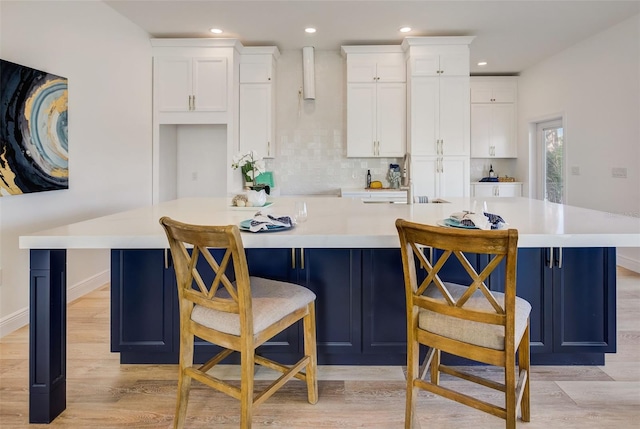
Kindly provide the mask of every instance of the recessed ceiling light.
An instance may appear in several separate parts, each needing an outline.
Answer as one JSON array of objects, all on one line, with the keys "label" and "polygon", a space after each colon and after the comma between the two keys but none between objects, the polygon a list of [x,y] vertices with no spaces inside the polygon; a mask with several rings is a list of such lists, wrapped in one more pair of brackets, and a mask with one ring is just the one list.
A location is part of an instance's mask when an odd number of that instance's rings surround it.
[{"label": "recessed ceiling light", "polygon": [[210,32],[216,34],[221,34],[223,31],[220,29],[216,28],[212,28],[211,27]]},{"label": "recessed ceiling light", "polygon": [[487,62],[485,61],[480,61],[482,62],[478,62],[477,65],[480,66],[486,66],[487,64]]},{"label": "recessed ceiling light", "polygon": [[401,27],[399,30],[400,32],[405,33],[410,32],[412,30],[411,27],[405,26],[406,27]]},{"label": "recessed ceiling light", "polygon": [[316,29],[312,27],[307,27],[309,28],[305,28],[305,32],[308,33],[315,33],[316,31]]}]

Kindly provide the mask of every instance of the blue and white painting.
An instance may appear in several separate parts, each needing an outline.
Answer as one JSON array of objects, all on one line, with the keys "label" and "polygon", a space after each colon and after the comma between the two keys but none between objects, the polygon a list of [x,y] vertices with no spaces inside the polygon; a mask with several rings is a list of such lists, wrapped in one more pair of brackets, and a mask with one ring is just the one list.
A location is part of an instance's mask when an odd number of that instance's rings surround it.
[{"label": "blue and white painting", "polygon": [[4,196],[63,189],[68,189],[69,172],[68,167],[68,82],[65,78],[0,59],[0,196]]}]

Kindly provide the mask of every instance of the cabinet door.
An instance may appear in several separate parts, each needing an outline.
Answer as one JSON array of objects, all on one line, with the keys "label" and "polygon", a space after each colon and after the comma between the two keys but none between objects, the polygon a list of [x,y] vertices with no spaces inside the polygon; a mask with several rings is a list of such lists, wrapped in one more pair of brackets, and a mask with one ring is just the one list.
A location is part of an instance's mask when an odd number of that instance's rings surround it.
[{"label": "cabinet door", "polygon": [[411,143],[410,151],[413,156],[434,156],[438,155],[439,146],[437,142],[438,138],[439,98],[439,91],[438,78],[430,77],[413,77],[411,83],[411,95],[410,100],[411,108]]},{"label": "cabinet door", "polygon": [[615,293],[616,275],[615,248],[565,248],[563,249],[554,249],[553,319],[554,333],[554,352],[561,353],[616,352],[616,300]]},{"label": "cabinet door", "polygon": [[404,279],[400,249],[363,249],[363,276],[363,354],[401,354],[406,353],[406,309]]},{"label": "cabinet door", "polygon": [[498,103],[514,103],[516,100],[516,86],[515,82],[496,82],[492,84],[492,88],[493,102]]},{"label": "cabinet door", "polygon": [[504,197],[520,197],[522,193],[521,192],[521,184],[514,184],[502,183],[497,186],[497,196]]},{"label": "cabinet door", "polygon": [[469,188],[470,184],[469,177],[469,159],[462,157],[441,157],[440,172],[438,176],[438,197],[465,197],[469,195]]},{"label": "cabinet door", "polygon": [[501,82],[497,81],[477,81],[472,78],[471,85],[471,103],[516,103],[516,83],[512,81]]},{"label": "cabinet door", "polygon": [[347,157],[373,157],[376,138],[376,83],[369,84],[349,84],[347,88]]},{"label": "cabinet door", "polygon": [[376,74],[378,84],[379,83],[390,82],[406,82],[406,67],[403,53],[385,53],[377,55]]},{"label": "cabinet door", "polygon": [[172,355],[177,359],[177,349],[174,349],[174,332],[177,336],[177,330],[173,327],[180,320],[174,317],[174,305],[177,301],[177,291],[173,269],[165,267],[165,254],[163,249],[133,249],[119,250],[113,249],[111,253],[111,351],[121,351],[121,363],[136,363],[153,362],[156,355]]},{"label": "cabinet door", "polygon": [[406,134],[406,85],[403,83],[377,83],[376,113],[377,119],[377,139],[378,143],[376,156],[384,157],[399,157],[403,156],[405,152]]},{"label": "cabinet door", "polygon": [[349,54],[347,57],[347,80],[350,84],[351,82],[368,83],[372,83],[376,81],[377,73],[376,68],[377,58],[376,54]]},{"label": "cabinet door", "polygon": [[465,76],[468,78],[470,72],[469,57],[469,53],[465,48],[464,52],[441,53],[439,58],[440,72],[441,77],[454,76]]},{"label": "cabinet door", "polygon": [[299,281],[316,294],[316,317],[318,354],[361,354],[361,254],[359,250],[349,249],[303,249],[304,255],[304,261],[297,261]]},{"label": "cabinet door", "polygon": [[492,102],[493,98],[493,92],[491,84],[488,82],[478,82],[473,80],[472,77],[470,87],[470,99],[471,103],[488,103]]},{"label": "cabinet door", "polygon": [[167,112],[186,111],[190,110],[189,98],[192,94],[192,65],[191,58],[187,57],[156,57],[154,60],[154,87],[158,110]]},{"label": "cabinet door", "polygon": [[440,61],[439,55],[434,53],[430,54],[426,53],[416,56],[410,57],[411,67],[411,73],[412,77],[421,76],[439,76],[440,65],[439,61]]},{"label": "cabinet door", "polygon": [[493,148],[493,156],[498,157],[509,158],[517,156],[517,151],[515,127],[515,108],[514,104],[508,103],[503,104],[497,104],[491,105],[490,140],[490,144]]},{"label": "cabinet door", "polygon": [[439,137],[442,141],[441,146],[441,155],[447,156],[456,155],[469,155],[470,136],[469,125],[470,121],[469,102],[469,77],[453,77],[451,78],[443,77],[438,80],[440,85],[439,94]]},{"label": "cabinet door", "polygon": [[491,184],[479,184],[475,183],[477,184],[472,184],[472,197],[491,197],[495,196],[495,185]]},{"label": "cabinet door", "polygon": [[226,58],[193,58],[193,72],[194,70],[193,82],[194,110],[199,111],[226,111],[227,107],[227,62]]},{"label": "cabinet door", "polygon": [[[516,295],[530,302],[532,308],[530,315],[530,335],[531,353],[551,353],[553,349],[553,332],[554,326],[552,300],[552,268],[548,268],[550,264],[549,258],[550,254],[549,249],[531,248],[518,248]],[[492,290],[504,292],[504,271],[496,270],[491,276],[490,285]]]},{"label": "cabinet door", "polygon": [[251,150],[256,150],[260,156],[267,158],[274,157],[275,151],[273,135],[272,100],[272,87],[270,83],[265,83],[259,84],[241,84],[239,105],[240,109],[239,118],[239,131],[240,151],[245,152]]},{"label": "cabinet door", "polygon": [[239,68],[240,72],[239,83],[268,83],[272,81],[272,62],[270,58],[257,62],[241,62]]},{"label": "cabinet door", "polygon": [[439,196],[437,189],[437,178],[439,169],[440,157],[412,157],[411,174],[411,178],[414,188],[414,196],[426,196],[431,199]]},{"label": "cabinet door", "polygon": [[492,156],[491,143],[492,117],[492,110],[493,106],[490,104],[471,104],[471,157],[480,158],[487,158]]},{"label": "cabinet door", "polygon": [[[247,248],[246,252],[248,268],[250,276],[256,276],[281,281],[296,283],[296,274],[292,267],[292,249],[288,248]],[[301,322],[298,322],[278,334],[258,348],[259,353],[283,353],[296,354],[301,352],[300,336],[302,332]]]}]

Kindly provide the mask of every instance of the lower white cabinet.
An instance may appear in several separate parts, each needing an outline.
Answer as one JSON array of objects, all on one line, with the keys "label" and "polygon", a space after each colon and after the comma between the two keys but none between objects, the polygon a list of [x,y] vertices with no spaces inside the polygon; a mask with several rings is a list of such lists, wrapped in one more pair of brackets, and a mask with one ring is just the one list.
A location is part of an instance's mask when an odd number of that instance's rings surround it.
[{"label": "lower white cabinet", "polygon": [[484,183],[471,183],[472,197],[518,197],[522,196],[522,183],[518,182],[490,182]]},{"label": "lower white cabinet", "polygon": [[470,181],[469,177],[470,165],[469,157],[414,157],[412,161],[411,170],[411,178],[414,189],[413,192],[414,196],[426,196],[430,199],[436,198],[457,197],[464,197],[469,196],[469,187]]}]

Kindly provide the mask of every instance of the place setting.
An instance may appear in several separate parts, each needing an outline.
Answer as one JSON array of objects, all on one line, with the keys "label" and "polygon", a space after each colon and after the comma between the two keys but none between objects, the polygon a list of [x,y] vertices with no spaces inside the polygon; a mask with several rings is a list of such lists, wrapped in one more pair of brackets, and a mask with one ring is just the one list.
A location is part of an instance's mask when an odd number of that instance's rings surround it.
[{"label": "place setting", "polygon": [[239,229],[242,231],[255,233],[264,232],[277,232],[292,229],[296,224],[304,222],[307,220],[307,207],[305,202],[299,201],[295,203],[293,216],[287,215],[277,215],[265,213],[261,210],[255,213],[254,218],[243,220],[239,225]]},{"label": "place setting", "polygon": [[476,212],[476,203],[474,200],[472,210],[464,210],[461,212],[454,212],[449,217],[437,222],[438,226],[465,229],[493,230],[500,229],[504,229],[508,227],[508,223],[498,214],[489,213],[487,209],[487,203],[484,202],[482,212]]}]

